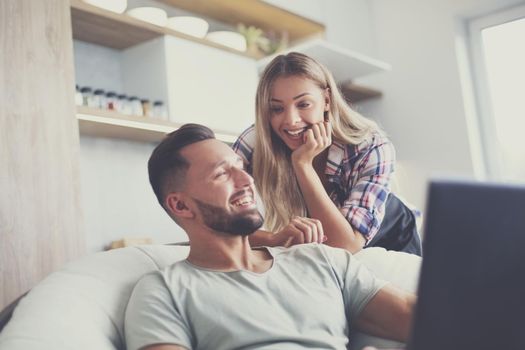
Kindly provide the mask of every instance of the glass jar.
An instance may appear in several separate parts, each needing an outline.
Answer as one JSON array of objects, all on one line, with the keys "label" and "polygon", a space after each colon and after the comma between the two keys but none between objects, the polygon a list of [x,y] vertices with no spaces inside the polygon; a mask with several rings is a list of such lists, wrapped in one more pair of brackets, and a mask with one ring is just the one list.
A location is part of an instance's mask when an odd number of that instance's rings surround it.
[{"label": "glass jar", "polygon": [[141,101],[143,113],[143,116],[147,117],[151,117],[152,115],[152,110],[151,106],[150,101],[149,99],[142,99]]},{"label": "glass jar", "polygon": [[167,109],[163,101],[158,100],[153,103],[153,117],[160,119],[167,120],[168,120],[168,116]]},{"label": "glass jar", "polygon": [[90,87],[82,87],[80,90],[83,99],[83,103],[82,103],[84,106],[93,107],[93,97],[92,88]]},{"label": "glass jar", "polygon": [[129,105],[128,96],[125,95],[125,94],[121,94],[117,96],[117,103],[116,107],[117,112],[128,115],[131,114],[131,108]]},{"label": "glass jar", "polygon": [[142,104],[138,97],[134,96],[132,96],[128,98],[128,101],[130,105],[130,114],[140,116],[144,115],[143,114]]},{"label": "glass jar", "polygon": [[110,92],[112,91],[108,92],[107,92],[105,96],[105,108],[109,110],[117,110],[116,106],[117,104],[118,99],[117,98],[117,94],[114,92]]},{"label": "glass jar", "polygon": [[93,105],[94,103],[93,107],[98,108],[102,108],[103,110],[106,106],[105,99],[105,91],[102,89],[96,89],[93,94],[93,98],[94,100]]},{"label": "glass jar", "polygon": [[78,106],[82,106],[83,104],[83,96],[80,90],[79,84],[74,87],[76,88],[75,93],[75,104]]}]

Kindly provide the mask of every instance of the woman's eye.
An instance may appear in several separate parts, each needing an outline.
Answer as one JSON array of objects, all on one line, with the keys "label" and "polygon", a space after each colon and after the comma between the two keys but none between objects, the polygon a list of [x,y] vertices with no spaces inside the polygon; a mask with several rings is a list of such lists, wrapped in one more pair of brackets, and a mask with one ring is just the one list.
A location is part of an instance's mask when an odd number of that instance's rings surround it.
[{"label": "woman's eye", "polygon": [[311,103],[309,102],[301,102],[299,105],[300,108],[307,108],[311,106]]},{"label": "woman's eye", "polygon": [[276,107],[271,107],[271,112],[274,113],[279,113],[283,111],[283,108],[282,107],[274,106]]}]

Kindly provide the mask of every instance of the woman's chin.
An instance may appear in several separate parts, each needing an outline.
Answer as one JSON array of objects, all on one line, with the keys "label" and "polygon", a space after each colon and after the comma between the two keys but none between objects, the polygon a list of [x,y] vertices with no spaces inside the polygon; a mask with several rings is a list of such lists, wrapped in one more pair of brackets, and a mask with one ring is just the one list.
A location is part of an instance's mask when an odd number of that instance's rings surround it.
[{"label": "woman's chin", "polygon": [[287,136],[285,140],[283,140],[287,147],[292,151],[293,151],[300,147],[302,144],[303,143],[301,138],[296,139],[292,139],[288,137]]}]

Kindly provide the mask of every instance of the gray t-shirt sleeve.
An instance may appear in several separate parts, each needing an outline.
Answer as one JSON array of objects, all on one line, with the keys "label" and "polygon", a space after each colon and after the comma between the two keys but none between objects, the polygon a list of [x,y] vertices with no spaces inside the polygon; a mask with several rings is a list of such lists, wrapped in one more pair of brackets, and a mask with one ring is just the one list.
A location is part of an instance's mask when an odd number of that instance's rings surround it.
[{"label": "gray t-shirt sleeve", "polygon": [[191,350],[191,334],[188,326],[184,319],[172,300],[171,294],[167,287],[161,274],[158,272],[145,275],[137,284],[134,289],[127,307],[125,317],[125,334],[127,349],[132,350],[140,349],[146,346],[156,344],[175,344]]},{"label": "gray t-shirt sleeve", "polygon": [[332,266],[341,286],[347,319],[350,324],[354,323],[363,309],[368,303],[387,282],[376,278],[359,260],[354,257],[348,251],[341,249],[329,249],[327,252]]}]

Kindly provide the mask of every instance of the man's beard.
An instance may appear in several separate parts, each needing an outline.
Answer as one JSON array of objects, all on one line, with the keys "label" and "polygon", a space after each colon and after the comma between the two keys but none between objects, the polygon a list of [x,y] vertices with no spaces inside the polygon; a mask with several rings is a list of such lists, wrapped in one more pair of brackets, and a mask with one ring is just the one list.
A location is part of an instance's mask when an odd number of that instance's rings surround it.
[{"label": "man's beard", "polygon": [[256,209],[237,214],[231,214],[226,209],[202,202],[197,199],[193,198],[195,201],[203,217],[203,220],[206,226],[218,232],[227,233],[233,235],[246,236],[251,234],[261,227],[264,221],[262,216],[258,210]]}]

